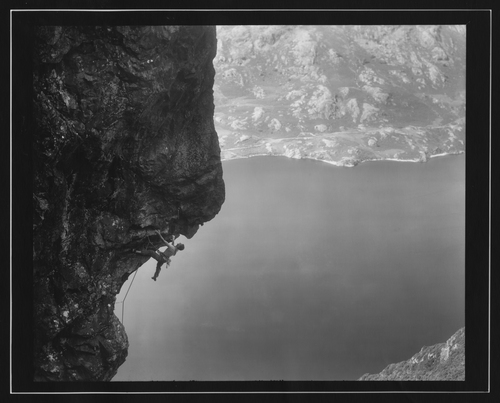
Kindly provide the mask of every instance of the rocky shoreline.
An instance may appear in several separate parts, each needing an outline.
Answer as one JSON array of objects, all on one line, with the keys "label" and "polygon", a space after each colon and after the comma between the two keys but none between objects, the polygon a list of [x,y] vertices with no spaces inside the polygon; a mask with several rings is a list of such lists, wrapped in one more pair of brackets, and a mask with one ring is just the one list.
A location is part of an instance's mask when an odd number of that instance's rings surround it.
[{"label": "rocky shoreline", "polygon": [[459,150],[454,152],[435,154],[420,156],[413,159],[384,158],[362,159],[358,160],[353,158],[347,158],[337,161],[312,157],[310,156],[302,156],[299,154],[290,155],[273,153],[247,153],[244,155],[239,155],[228,150],[221,151],[221,162],[227,161],[257,157],[284,157],[294,159],[299,159],[312,160],[325,163],[339,167],[354,167],[362,163],[367,162],[386,161],[405,162],[422,163],[426,162],[430,159],[446,156],[466,154],[464,150]]}]

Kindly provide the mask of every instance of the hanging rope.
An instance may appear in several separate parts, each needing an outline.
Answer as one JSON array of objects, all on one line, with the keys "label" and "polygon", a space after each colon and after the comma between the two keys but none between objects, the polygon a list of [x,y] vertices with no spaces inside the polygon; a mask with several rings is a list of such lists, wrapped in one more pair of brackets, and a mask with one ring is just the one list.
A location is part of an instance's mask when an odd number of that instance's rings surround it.
[{"label": "hanging rope", "polygon": [[122,305],[122,324],[124,324],[124,313],[125,301],[127,297],[131,287],[135,279],[136,275],[138,271],[137,269],[134,274],[133,278],[128,288],[125,296],[123,300],[117,303],[117,304],[121,303]]},{"label": "hanging rope", "polygon": [[[134,281],[138,271],[137,269],[134,274],[133,278],[122,301],[115,303],[118,304],[122,304],[122,319],[121,321],[123,325],[124,323],[124,315],[125,301],[127,297],[131,287]],[[150,240],[149,235],[147,236],[148,240],[148,244],[146,248],[148,248],[150,245],[154,247],[154,245]]]},{"label": "hanging rope", "polygon": [[153,245],[152,242],[150,240],[149,235],[147,236],[148,240],[148,244],[146,248],[147,249],[148,249],[150,245],[154,247],[154,243]]}]

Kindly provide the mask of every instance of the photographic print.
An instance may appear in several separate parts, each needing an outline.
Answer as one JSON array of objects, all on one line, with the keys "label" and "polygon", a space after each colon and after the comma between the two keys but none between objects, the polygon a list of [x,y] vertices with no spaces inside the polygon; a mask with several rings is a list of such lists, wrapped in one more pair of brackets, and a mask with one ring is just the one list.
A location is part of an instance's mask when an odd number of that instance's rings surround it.
[{"label": "photographic print", "polygon": [[33,176],[33,382],[37,385],[65,383],[109,383],[114,390],[136,383],[231,382],[322,382],[353,381],[362,386],[377,381],[465,381],[466,243],[466,24],[306,24],[153,24],[139,23],[32,24],[30,48],[32,71],[31,123]]}]

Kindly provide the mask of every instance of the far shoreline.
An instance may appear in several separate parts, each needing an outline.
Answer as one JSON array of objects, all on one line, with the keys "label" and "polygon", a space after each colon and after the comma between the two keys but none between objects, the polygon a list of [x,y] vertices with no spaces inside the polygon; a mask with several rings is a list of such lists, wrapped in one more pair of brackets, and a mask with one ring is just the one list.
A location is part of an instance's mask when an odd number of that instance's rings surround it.
[{"label": "far shoreline", "polygon": [[279,157],[291,160],[308,160],[320,162],[343,168],[352,168],[367,162],[380,162],[384,161],[401,162],[424,163],[428,162],[432,159],[439,157],[455,156],[464,155],[466,152],[461,150],[454,153],[444,153],[429,155],[427,159],[424,160],[420,158],[416,159],[399,159],[395,158],[375,159],[368,159],[357,161],[354,163],[348,163],[353,160],[345,160],[345,164],[341,161],[335,161],[323,160],[315,158],[305,157],[298,158],[289,156],[282,154],[258,154],[242,156],[237,156],[233,158],[221,159],[222,164],[223,162],[247,159],[258,157]]}]

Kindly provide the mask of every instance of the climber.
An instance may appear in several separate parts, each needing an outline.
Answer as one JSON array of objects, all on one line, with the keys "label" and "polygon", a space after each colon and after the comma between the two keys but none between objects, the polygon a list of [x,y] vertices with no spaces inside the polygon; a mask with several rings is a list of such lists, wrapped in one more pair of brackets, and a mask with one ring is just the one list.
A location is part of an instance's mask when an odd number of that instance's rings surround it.
[{"label": "climber", "polygon": [[155,251],[146,249],[141,251],[135,249],[135,253],[150,257],[154,259],[158,262],[156,268],[155,274],[152,278],[155,282],[161,270],[161,266],[165,263],[168,268],[171,262],[170,257],[175,255],[179,250],[182,251],[186,247],[181,243],[174,245],[175,239],[172,235],[172,243],[167,242],[162,236],[159,231],[155,231],[165,243],[168,248],[163,252],[159,250]]}]

